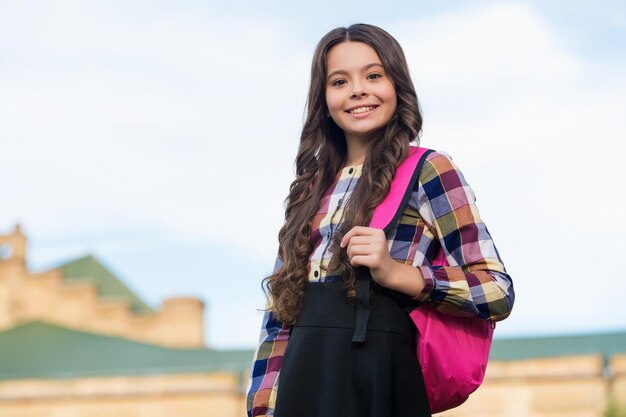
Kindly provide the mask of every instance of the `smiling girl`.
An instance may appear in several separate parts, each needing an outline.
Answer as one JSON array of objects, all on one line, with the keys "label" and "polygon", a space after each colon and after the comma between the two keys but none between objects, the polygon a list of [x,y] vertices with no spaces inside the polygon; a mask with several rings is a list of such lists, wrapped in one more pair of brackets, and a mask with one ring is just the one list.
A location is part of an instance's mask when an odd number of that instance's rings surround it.
[{"label": "smiling girl", "polygon": [[[442,312],[497,321],[509,316],[514,298],[512,283],[476,207],[474,194],[457,167],[446,154],[434,151],[427,156],[398,225],[386,235],[382,230],[368,227],[374,210],[387,195],[397,167],[409,154],[410,147],[416,146],[423,126],[418,101],[402,49],[394,38],[377,26],[358,24],[332,30],[319,42],[313,58],[305,122],[296,159],[296,176],[286,201],[285,222],[279,233],[279,253],[272,275],[266,278],[268,301],[248,388],[247,400],[248,416],[307,417],[402,417],[430,416],[421,370],[415,352],[415,327],[405,310],[420,303],[434,303]],[[371,303],[365,341],[355,340],[355,297],[357,282],[365,274],[370,285]],[[449,267],[432,267],[433,258],[443,248]]]}]

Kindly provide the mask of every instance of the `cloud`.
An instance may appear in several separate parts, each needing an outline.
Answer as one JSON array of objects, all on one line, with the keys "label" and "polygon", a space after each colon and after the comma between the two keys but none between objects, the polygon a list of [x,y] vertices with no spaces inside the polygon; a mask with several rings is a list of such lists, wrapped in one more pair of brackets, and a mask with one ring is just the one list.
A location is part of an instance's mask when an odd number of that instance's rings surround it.
[{"label": "cloud", "polygon": [[[252,255],[271,257],[273,250],[241,237],[248,233],[251,223],[266,240],[274,238],[281,221],[280,206],[290,182],[291,162],[298,139],[307,79],[308,56],[292,47],[279,22],[225,19],[222,15],[197,17],[185,10],[172,14],[170,10],[128,21],[110,11],[78,3],[65,7],[49,7],[31,15],[22,9],[13,10],[19,19],[4,18],[4,45],[14,52],[15,60],[0,72],[0,83],[3,93],[0,108],[6,122],[0,127],[6,151],[0,157],[3,172],[18,174],[20,186],[9,190],[7,212],[26,219],[32,229],[70,233],[87,228],[96,231],[104,224],[121,227],[137,223],[159,225],[176,235],[189,235],[241,243]],[[72,213],[72,225],[66,223],[68,211]],[[46,210],[41,210],[41,201],[46,201]]]},{"label": "cloud", "polygon": [[[299,46],[295,32],[279,18],[227,17],[212,9],[160,9],[143,2],[107,5],[81,2],[45,3],[34,9],[28,1],[5,4],[0,15],[0,47],[4,52],[0,75],[0,178],[4,178],[0,228],[6,229],[17,219],[42,242],[53,242],[55,236],[70,236],[60,247],[77,250],[81,238],[94,251],[116,256],[134,243],[147,246],[153,236],[228,246],[238,257],[243,252],[257,264],[272,266],[284,199],[293,176],[293,160],[298,143],[313,45]],[[626,64],[573,53],[555,25],[535,9],[520,3],[494,3],[478,8],[468,8],[414,18],[410,16],[387,28],[405,49],[425,114],[423,145],[449,151],[477,193],[482,214],[515,281],[519,300],[512,318],[502,324],[500,332],[531,332],[538,329],[590,328],[588,317],[606,316],[605,326],[626,324],[617,310],[626,287],[612,263],[622,255],[620,237],[626,232],[617,211],[625,203],[618,182],[626,132],[622,114],[626,102]],[[243,337],[210,331],[215,345],[244,344]],[[259,318],[253,310],[262,306],[260,295],[241,303],[251,307],[244,317],[248,326]],[[162,277],[152,295],[177,293],[169,277]],[[51,246],[39,247],[48,262],[61,253]],[[219,291],[200,290],[208,299],[221,297]],[[600,287],[601,296],[582,295]],[[253,331],[248,339],[252,345],[258,336]],[[149,276],[134,279],[151,283]],[[127,230],[138,231],[130,239]]]},{"label": "cloud", "polygon": [[407,22],[400,25],[398,29],[406,54],[412,57],[411,66],[424,85],[439,90],[446,90],[460,95],[475,90],[504,88],[508,90],[519,90],[532,86],[550,86],[553,81],[572,80],[581,74],[580,62],[564,51],[558,35],[550,25],[531,8],[520,4],[502,3],[478,9],[474,8],[452,12]]},{"label": "cloud", "polygon": [[[626,285],[614,271],[613,261],[619,258],[625,226],[614,220],[626,202],[619,181],[626,129],[621,113],[626,106],[626,65],[578,56],[568,49],[559,32],[534,9],[517,3],[469,10],[405,22],[398,30],[419,87],[418,91],[425,109],[424,146],[453,150],[452,155],[476,191],[481,212],[514,279],[518,295],[515,313],[499,328],[513,332],[580,330],[593,328],[591,317],[604,317],[603,327],[622,327],[626,324],[617,310]],[[588,296],[582,295],[598,286],[602,287]]]}]

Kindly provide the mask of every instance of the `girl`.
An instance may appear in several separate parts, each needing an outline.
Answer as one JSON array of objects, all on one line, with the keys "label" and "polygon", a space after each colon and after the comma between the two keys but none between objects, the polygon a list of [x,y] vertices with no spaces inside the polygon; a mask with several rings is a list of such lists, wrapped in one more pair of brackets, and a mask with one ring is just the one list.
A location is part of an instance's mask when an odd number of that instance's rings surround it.
[{"label": "girl", "polygon": [[[475,205],[475,196],[457,167],[447,155],[433,151],[427,157],[399,224],[386,236],[384,231],[367,227],[374,209],[386,197],[397,166],[408,156],[410,146],[417,145],[423,121],[403,51],[395,39],[377,26],[357,24],[330,31],[318,44],[313,59],[306,117],[296,161],[296,174],[287,199],[284,225],[279,232],[279,255],[272,275],[265,279],[269,295],[259,343],[253,363],[247,397],[248,416],[307,417],[403,417],[430,416],[422,377],[415,351],[414,324],[404,310],[421,302],[435,303],[442,312],[498,321],[509,316],[514,298],[512,283]],[[370,279],[370,315],[364,342],[354,341],[356,284],[362,279]],[[433,267],[430,262],[442,247],[450,267]]]}]

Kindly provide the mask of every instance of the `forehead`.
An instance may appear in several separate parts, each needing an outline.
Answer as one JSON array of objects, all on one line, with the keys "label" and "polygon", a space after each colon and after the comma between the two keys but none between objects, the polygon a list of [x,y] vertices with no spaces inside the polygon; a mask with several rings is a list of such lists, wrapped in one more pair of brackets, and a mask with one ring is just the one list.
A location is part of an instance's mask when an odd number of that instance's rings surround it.
[{"label": "forehead", "polygon": [[374,63],[382,64],[381,60],[376,52],[372,47],[365,43],[361,42],[347,41],[349,42],[343,42],[334,46],[328,51],[326,59],[327,61],[327,72],[328,74],[334,71],[341,70],[348,71],[361,69],[363,66]]}]

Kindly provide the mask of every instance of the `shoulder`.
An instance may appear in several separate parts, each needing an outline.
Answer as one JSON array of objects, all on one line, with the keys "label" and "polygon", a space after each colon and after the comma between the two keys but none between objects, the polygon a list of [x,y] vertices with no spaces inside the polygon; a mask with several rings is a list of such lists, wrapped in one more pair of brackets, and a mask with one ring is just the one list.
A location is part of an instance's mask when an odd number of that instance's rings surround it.
[{"label": "shoulder", "polygon": [[427,183],[437,178],[445,179],[447,177],[452,177],[462,175],[458,167],[454,162],[451,156],[447,152],[432,150],[426,157],[419,176],[419,182],[423,184]]},{"label": "shoulder", "polygon": [[455,196],[470,194],[472,193],[461,171],[447,152],[433,150],[426,157],[420,171],[418,179],[413,188],[413,192],[415,196],[415,205],[419,207],[428,201],[439,200],[439,197],[447,200]]}]

